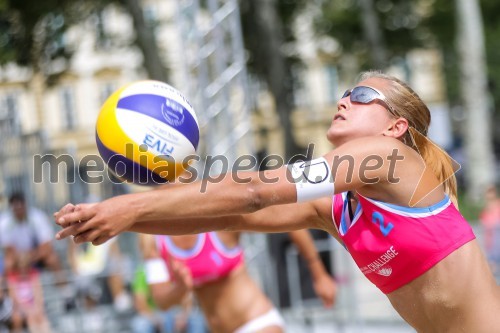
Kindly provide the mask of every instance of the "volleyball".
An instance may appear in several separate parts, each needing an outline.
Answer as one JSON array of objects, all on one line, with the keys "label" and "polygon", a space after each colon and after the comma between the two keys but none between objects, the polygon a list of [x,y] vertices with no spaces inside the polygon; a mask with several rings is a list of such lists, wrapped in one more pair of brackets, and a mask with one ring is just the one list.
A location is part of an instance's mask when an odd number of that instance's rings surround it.
[{"label": "volleyball", "polygon": [[96,124],[96,141],[99,152],[111,173],[121,180],[140,185],[156,185],[172,181],[182,173],[188,165],[187,158],[195,153],[199,142],[199,129],[197,117],[188,100],[177,90],[164,82],[148,80],[135,82],[125,85],[113,93],[104,103],[100,110]]}]

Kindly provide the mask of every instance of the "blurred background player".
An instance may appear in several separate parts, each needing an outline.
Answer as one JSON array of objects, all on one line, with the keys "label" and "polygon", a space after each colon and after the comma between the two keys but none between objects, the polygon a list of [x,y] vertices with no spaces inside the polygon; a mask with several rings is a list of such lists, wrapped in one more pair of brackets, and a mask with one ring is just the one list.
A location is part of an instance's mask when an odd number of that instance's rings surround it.
[{"label": "blurred background player", "polygon": [[39,209],[27,206],[23,192],[15,192],[9,198],[9,208],[0,215],[0,243],[4,251],[4,261],[6,274],[11,272],[16,263],[17,258],[19,253],[28,253],[28,259],[33,266],[40,268],[47,268],[56,273],[61,283],[62,281],[60,261],[52,245],[53,237],[53,229],[52,224],[47,215]]},{"label": "blurred background player", "polygon": [[[142,250],[146,261],[146,272],[155,302],[163,309],[167,309],[176,304],[180,304],[193,292],[207,320],[208,325],[213,332],[235,332],[239,333],[256,332],[284,332],[284,321],[272,303],[250,276],[246,269],[243,257],[243,251],[239,244],[240,233],[232,232],[211,232],[195,235],[171,236],[159,236],[141,235]],[[316,291],[327,307],[334,303],[336,292],[336,285],[325,269],[320,260],[314,260],[318,255],[311,237],[306,230],[292,232],[296,234],[292,238],[298,245],[299,251],[310,262]]]},{"label": "blurred background player", "polygon": [[130,295],[126,289],[125,282],[121,273],[122,269],[122,265],[121,254],[117,238],[115,238],[107,244],[103,246],[95,246],[89,243],[76,245],[73,241],[68,243],[68,258],[75,282],[78,296],[83,300],[85,308],[92,307],[104,299],[107,291],[109,291],[110,297],[116,311],[120,313],[126,312],[132,308],[132,301]]},{"label": "blurred background player", "polygon": [[498,276],[500,265],[500,200],[497,195],[496,187],[493,185],[487,188],[485,192],[485,206],[481,212],[480,219],[484,231],[485,243],[484,243],[486,254],[492,268],[494,274]]},{"label": "blurred background player", "polygon": [[[197,310],[192,311],[193,300],[191,294],[185,297],[183,304],[172,307],[166,311],[159,309],[155,303],[146,273],[145,265],[139,265],[136,271],[132,285],[132,289],[136,314],[131,321],[131,328],[134,333],[152,333],[156,332],[165,333],[172,333],[177,331],[190,333],[203,332],[207,332],[205,321],[203,315]],[[151,241],[154,242],[154,236],[146,235],[139,235],[140,248],[143,249],[147,242]],[[149,281],[160,278],[161,276],[150,277]]]}]

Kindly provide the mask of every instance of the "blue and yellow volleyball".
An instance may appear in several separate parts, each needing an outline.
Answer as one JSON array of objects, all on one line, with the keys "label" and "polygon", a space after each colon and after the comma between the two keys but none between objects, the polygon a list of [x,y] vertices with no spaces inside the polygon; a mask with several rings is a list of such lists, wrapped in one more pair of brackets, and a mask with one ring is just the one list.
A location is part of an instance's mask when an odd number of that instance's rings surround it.
[{"label": "blue and yellow volleyball", "polygon": [[175,180],[188,166],[188,157],[195,154],[199,141],[199,127],[196,115],[188,100],[177,90],[171,86],[162,82],[149,80],[134,82],[126,85],[117,90],[106,100],[101,109],[96,122],[96,141],[99,153],[111,172],[121,180],[141,185],[156,185]]}]

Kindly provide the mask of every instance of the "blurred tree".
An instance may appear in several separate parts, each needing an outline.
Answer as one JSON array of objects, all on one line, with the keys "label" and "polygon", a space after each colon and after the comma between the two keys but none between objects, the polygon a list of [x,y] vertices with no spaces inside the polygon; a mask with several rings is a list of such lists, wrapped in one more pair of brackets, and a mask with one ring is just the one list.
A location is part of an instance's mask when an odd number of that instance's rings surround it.
[{"label": "blurred tree", "polygon": [[51,65],[54,60],[69,60],[73,54],[72,45],[64,44],[64,35],[70,26],[86,20],[93,15],[99,15],[108,5],[113,3],[122,6],[132,17],[136,34],[136,43],[143,55],[145,68],[150,78],[167,81],[167,71],[161,60],[154,33],[154,22],[149,22],[144,18],[142,6],[139,0],[93,0],[83,1],[61,0],[0,0],[0,27],[2,34],[0,38],[0,65],[13,61],[22,66],[33,68],[34,74],[41,72],[49,79],[53,74]]},{"label": "blurred tree", "polygon": [[121,3],[131,16],[133,20],[136,34],[136,42],[143,55],[143,64],[148,74],[149,78],[165,82],[168,82],[168,72],[165,65],[164,65],[160,56],[160,52],[154,31],[155,22],[148,22],[145,18],[143,9],[140,0],[116,0]]},{"label": "blurred tree", "polygon": [[285,148],[285,158],[287,159],[304,152],[304,148],[298,145],[293,134],[293,128],[291,122],[291,114],[294,108],[292,64],[298,60],[284,54],[284,45],[293,40],[292,21],[307,1],[265,0],[255,0],[251,1],[240,1],[242,16],[242,21],[245,45],[249,53],[249,68],[266,83],[274,98],[276,108],[284,134]]},{"label": "blurred tree", "polygon": [[492,102],[493,114],[493,119],[492,124],[494,145],[493,148],[496,152],[496,156],[500,158],[500,83],[500,21],[498,18],[498,13],[500,13],[500,1],[494,0],[482,0],[481,2],[484,26],[486,51],[486,56],[488,68],[488,76],[490,96]]},{"label": "blurred tree", "polygon": [[22,66],[32,67],[35,72],[42,70],[49,71],[48,66],[51,60],[70,57],[71,52],[61,40],[71,21],[76,20],[79,14],[84,14],[83,8],[75,8],[70,0],[49,0],[45,1],[23,0],[2,0],[0,7],[0,25],[2,32],[0,43],[0,65],[13,61]]},{"label": "blurred tree", "polygon": [[379,19],[374,7],[374,3],[373,0],[359,0],[359,5],[361,8],[363,33],[365,37],[370,50],[371,62],[375,68],[385,68],[387,63],[386,48],[381,27],[380,26]]},{"label": "blurred tree", "polygon": [[495,167],[491,136],[491,114],[488,88],[483,25],[479,0],[456,0],[458,34],[456,38],[460,60],[461,77],[460,82],[463,103],[467,116],[465,122],[465,132],[464,130],[466,154],[468,162],[466,172],[468,198],[474,202],[481,202],[486,188],[494,182],[494,173]]},{"label": "blurred tree", "polygon": [[[434,0],[431,10],[422,23],[427,32],[427,34],[436,40],[435,46],[440,48],[444,57],[443,63],[447,79],[447,86],[448,94],[451,104],[461,102],[459,83],[459,59],[456,50],[457,22],[457,14],[454,1],[444,0]],[[497,0],[481,0],[480,3],[482,11],[484,36],[485,42],[489,89],[495,105],[500,105],[500,93],[496,93],[500,85],[500,20],[498,20],[498,14],[500,11],[500,2]],[[500,115],[497,109],[497,120]]]},{"label": "blurred tree", "polygon": [[49,0],[45,1],[23,0],[3,0],[0,6],[0,27],[2,31],[0,42],[0,66],[13,61],[21,66],[32,68],[32,78],[29,83],[35,97],[36,116],[39,124],[43,124],[42,98],[45,88],[46,78],[55,73],[52,65],[55,60],[66,60],[71,57],[72,50],[63,41],[64,33],[71,24],[79,20],[80,15],[85,16],[86,6],[81,1],[76,4],[69,0]]},{"label": "blurred tree", "polygon": [[428,42],[426,35],[419,25],[426,13],[426,7],[421,5],[422,1],[388,0],[319,0],[322,14],[315,23],[318,34],[325,34],[337,39],[346,53],[354,56],[361,69],[369,69],[376,68],[383,69],[393,62],[403,59],[408,51],[416,47],[423,46]]},{"label": "blurred tree", "polygon": [[[61,74],[69,67],[74,45],[68,45],[64,40],[64,36],[69,27],[84,21],[93,16],[99,16],[106,6],[113,3],[120,5],[132,16],[136,33],[136,44],[142,52],[144,59],[144,66],[150,78],[164,81],[168,80],[168,73],[161,61],[154,33],[154,24],[145,20],[139,0],[93,0],[83,1],[61,0],[0,0],[0,28],[2,32],[0,39],[0,66],[12,62],[32,70],[32,78],[29,84],[34,93],[37,118],[39,124],[43,127],[43,116],[42,97],[45,91],[47,83],[54,83]],[[58,70],[52,65],[57,64]],[[96,20],[98,26],[101,20]]]},{"label": "blurred tree", "polygon": [[[494,181],[495,175],[494,147],[498,147],[500,154],[500,145],[492,145],[492,141],[500,144],[500,111],[495,106],[500,104],[500,94],[497,90],[500,79],[500,22],[497,17],[500,10],[500,3],[496,0],[485,0],[468,2],[441,0],[435,0],[432,11],[424,23],[436,38],[444,57],[444,68],[446,73],[448,98],[451,105],[463,105],[467,118],[462,129],[464,138],[467,160],[470,165],[466,172],[468,199],[475,203],[482,199],[481,187],[488,182]],[[476,6],[469,9],[463,6]]]}]

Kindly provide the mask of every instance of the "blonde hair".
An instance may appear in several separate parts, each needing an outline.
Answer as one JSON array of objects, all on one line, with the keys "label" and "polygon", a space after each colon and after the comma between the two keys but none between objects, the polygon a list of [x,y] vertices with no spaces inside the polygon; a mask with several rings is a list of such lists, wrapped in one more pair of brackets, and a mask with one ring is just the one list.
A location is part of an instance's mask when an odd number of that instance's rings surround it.
[{"label": "blonde hair", "polygon": [[386,80],[389,84],[389,88],[383,90],[387,103],[399,117],[405,118],[409,124],[408,130],[402,138],[403,142],[417,151],[421,155],[427,166],[431,169],[438,179],[444,186],[445,191],[456,204],[457,198],[457,185],[451,157],[442,149],[428,138],[427,134],[431,119],[431,115],[429,109],[417,94],[413,90],[409,85],[395,77],[376,71],[369,71],[361,74],[358,81],[362,81],[371,78],[378,78]]}]

